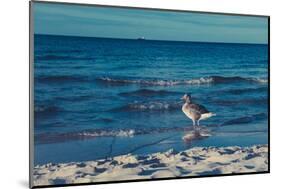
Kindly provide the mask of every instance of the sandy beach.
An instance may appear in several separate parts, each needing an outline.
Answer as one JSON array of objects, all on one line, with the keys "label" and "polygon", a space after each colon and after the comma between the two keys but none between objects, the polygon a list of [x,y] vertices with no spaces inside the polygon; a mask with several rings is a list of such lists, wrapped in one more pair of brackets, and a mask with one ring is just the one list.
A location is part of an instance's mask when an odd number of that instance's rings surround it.
[{"label": "sandy beach", "polygon": [[165,152],[146,155],[131,155],[131,154],[114,157],[110,159],[105,159],[93,161],[54,164],[52,163],[34,167],[34,186],[59,184],[82,183],[124,180],[147,179],[159,178],[176,177],[197,176],[236,173],[259,172],[268,171],[268,145],[255,145],[257,146],[245,147],[232,146],[230,147],[196,147],[185,151],[177,152],[171,149]]}]

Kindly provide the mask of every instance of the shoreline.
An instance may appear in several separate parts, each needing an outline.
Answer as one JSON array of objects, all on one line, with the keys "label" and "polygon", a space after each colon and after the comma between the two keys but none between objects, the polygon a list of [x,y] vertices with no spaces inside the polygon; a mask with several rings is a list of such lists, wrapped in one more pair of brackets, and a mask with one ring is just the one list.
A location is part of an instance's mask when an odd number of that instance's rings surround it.
[{"label": "shoreline", "polygon": [[268,145],[257,145],[249,147],[230,146],[228,147],[195,147],[184,151],[176,152],[172,149],[165,152],[154,153],[147,155],[134,155],[130,154],[117,156],[110,159],[104,159],[93,161],[62,163],[55,164],[51,163],[48,164],[35,166],[33,173],[34,181],[34,186],[47,185],[54,185],[78,183],[88,183],[112,181],[163,178],[178,177],[199,176],[225,174],[238,173],[244,173],[263,172],[268,171]]}]

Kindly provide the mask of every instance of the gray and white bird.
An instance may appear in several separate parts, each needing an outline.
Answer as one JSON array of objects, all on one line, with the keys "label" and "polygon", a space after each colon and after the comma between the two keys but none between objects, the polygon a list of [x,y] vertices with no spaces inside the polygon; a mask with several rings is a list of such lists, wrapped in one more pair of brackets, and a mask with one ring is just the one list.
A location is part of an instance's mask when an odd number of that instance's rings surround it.
[{"label": "gray and white bird", "polygon": [[185,115],[193,121],[193,128],[196,129],[196,126],[199,126],[199,121],[202,120],[209,118],[216,115],[216,114],[213,113],[208,111],[204,106],[198,104],[192,103],[191,99],[191,95],[189,94],[185,94],[181,99],[185,102],[182,107],[182,110]]}]

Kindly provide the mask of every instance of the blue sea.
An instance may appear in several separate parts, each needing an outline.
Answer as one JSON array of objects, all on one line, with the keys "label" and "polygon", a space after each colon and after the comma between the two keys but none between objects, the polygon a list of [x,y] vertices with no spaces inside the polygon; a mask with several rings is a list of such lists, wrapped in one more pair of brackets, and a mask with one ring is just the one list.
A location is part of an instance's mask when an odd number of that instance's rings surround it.
[{"label": "blue sea", "polygon": [[[258,144],[267,144],[268,140],[268,46],[261,44],[241,44],[219,43],[162,41],[59,36],[42,35],[35,35],[34,76],[34,96],[35,102],[34,109],[35,123],[34,130],[35,150],[35,165],[49,163],[54,163],[95,160],[126,154],[144,154],[167,151],[172,148],[178,151],[200,146],[248,146]],[[217,115],[199,123],[206,127],[212,132],[212,136],[201,140],[196,140],[186,143],[182,139],[188,129],[192,129],[192,121],[185,116],[181,110],[183,102],[180,98],[186,93],[190,93],[193,101],[204,106]]]}]

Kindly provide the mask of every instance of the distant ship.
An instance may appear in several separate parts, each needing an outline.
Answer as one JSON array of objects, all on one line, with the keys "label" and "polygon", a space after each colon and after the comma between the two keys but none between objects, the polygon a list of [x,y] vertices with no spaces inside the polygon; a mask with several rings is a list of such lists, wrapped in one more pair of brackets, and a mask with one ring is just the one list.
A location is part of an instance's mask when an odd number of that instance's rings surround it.
[{"label": "distant ship", "polygon": [[140,37],[138,38],[136,39],[138,40],[146,40],[145,37]]}]

